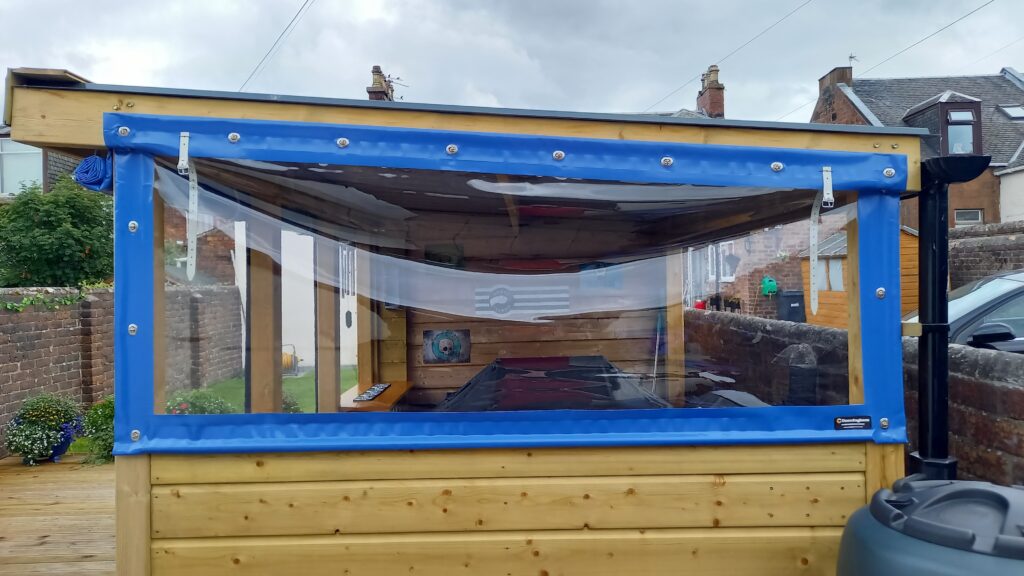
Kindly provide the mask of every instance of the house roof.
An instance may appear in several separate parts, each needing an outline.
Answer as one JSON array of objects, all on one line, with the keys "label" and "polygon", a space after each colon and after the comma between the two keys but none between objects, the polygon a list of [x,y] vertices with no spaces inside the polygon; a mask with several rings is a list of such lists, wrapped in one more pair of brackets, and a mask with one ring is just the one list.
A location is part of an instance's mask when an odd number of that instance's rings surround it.
[{"label": "house roof", "polygon": [[[1000,108],[1004,106],[1024,105],[1024,76],[1010,68],[1004,68],[1000,74],[976,76],[951,76],[945,77],[857,79],[843,91],[857,95],[850,100],[868,117],[869,113],[885,127],[921,125],[908,119],[937,102],[969,102],[980,101],[983,151],[992,156],[992,165],[1009,165],[1024,141],[1024,121],[1011,119]],[[936,137],[922,139],[922,154],[926,157],[938,155]],[[1024,165],[1024,154],[1017,154],[1016,161]]]},{"label": "house roof", "polygon": [[[847,256],[847,232],[844,230],[832,235],[819,243],[818,256],[822,258],[835,257],[843,257]],[[903,232],[916,237],[918,236],[918,230],[905,226],[900,226]],[[807,258],[810,254],[809,248],[801,251],[797,256],[801,258]]]}]

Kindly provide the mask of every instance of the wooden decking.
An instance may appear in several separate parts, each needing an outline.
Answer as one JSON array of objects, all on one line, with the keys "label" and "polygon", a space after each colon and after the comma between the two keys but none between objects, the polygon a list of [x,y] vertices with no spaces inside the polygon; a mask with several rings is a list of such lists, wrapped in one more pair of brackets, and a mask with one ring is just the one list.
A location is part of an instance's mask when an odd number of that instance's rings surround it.
[{"label": "wooden decking", "polygon": [[80,459],[71,457],[63,463],[24,467],[17,458],[0,459],[0,576],[45,574],[51,576],[78,574],[90,576],[114,574],[114,465],[93,466],[81,464]]}]

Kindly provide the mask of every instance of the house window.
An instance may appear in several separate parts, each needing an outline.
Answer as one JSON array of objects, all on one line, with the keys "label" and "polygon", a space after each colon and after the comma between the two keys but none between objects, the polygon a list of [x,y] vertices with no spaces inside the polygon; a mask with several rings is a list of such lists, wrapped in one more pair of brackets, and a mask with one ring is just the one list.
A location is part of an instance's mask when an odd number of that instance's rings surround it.
[{"label": "house window", "polygon": [[829,290],[834,291],[841,292],[845,290],[843,276],[843,259],[839,258],[829,258],[828,263]]},{"label": "house window", "polygon": [[954,227],[961,227],[984,224],[983,209],[957,209],[954,213]]},{"label": "house window", "polygon": [[947,150],[949,154],[970,154],[974,152],[974,123],[975,119],[973,110],[952,110],[948,112],[947,139]]},{"label": "house window", "polygon": [[[736,271],[740,259],[735,253],[735,245],[733,241],[729,241],[720,243],[716,245],[709,246],[707,250],[708,256],[708,276],[709,280],[719,280],[722,282],[731,282],[735,281]],[[719,271],[721,271],[721,275],[719,279]]]},{"label": "house window", "polygon": [[1000,109],[1010,118],[1014,120],[1024,120],[1024,106],[1004,106]]},{"label": "house window", "polygon": [[19,143],[3,137],[0,141],[0,196],[12,196],[18,194],[24,186],[41,183],[42,179],[42,150]]}]

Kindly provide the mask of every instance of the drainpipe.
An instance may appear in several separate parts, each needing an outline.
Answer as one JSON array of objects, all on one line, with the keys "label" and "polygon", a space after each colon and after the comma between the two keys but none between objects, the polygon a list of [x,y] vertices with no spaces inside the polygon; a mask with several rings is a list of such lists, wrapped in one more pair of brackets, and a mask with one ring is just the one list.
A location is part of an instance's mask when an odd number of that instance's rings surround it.
[{"label": "drainpipe", "polygon": [[990,156],[959,155],[932,158],[922,162],[922,191],[919,197],[919,288],[920,300],[919,321],[921,325],[918,358],[918,392],[919,404],[918,427],[918,450],[910,455],[912,472],[922,474],[929,479],[956,479],[957,460],[949,455],[948,434],[948,355],[949,335],[947,287],[948,283],[948,184],[970,181],[977,177],[989,166]]}]

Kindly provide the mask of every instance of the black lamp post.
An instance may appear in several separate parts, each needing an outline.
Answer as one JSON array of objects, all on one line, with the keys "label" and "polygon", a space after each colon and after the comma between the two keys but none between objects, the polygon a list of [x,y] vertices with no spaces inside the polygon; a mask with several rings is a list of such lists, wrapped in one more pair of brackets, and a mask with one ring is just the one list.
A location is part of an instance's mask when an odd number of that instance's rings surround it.
[{"label": "black lamp post", "polygon": [[924,474],[928,479],[955,479],[957,460],[949,455],[948,436],[948,355],[949,335],[947,286],[948,281],[948,187],[950,183],[967,182],[977,177],[989,166],[990,156],[956,155],[927,159],[922,164],[922,191],[919,197],[919,283],[920,304],[919,319],[922,331],[919,341],[919,367],[918,382],[919,404],[918,451],[911,453],[912,472]]}]

